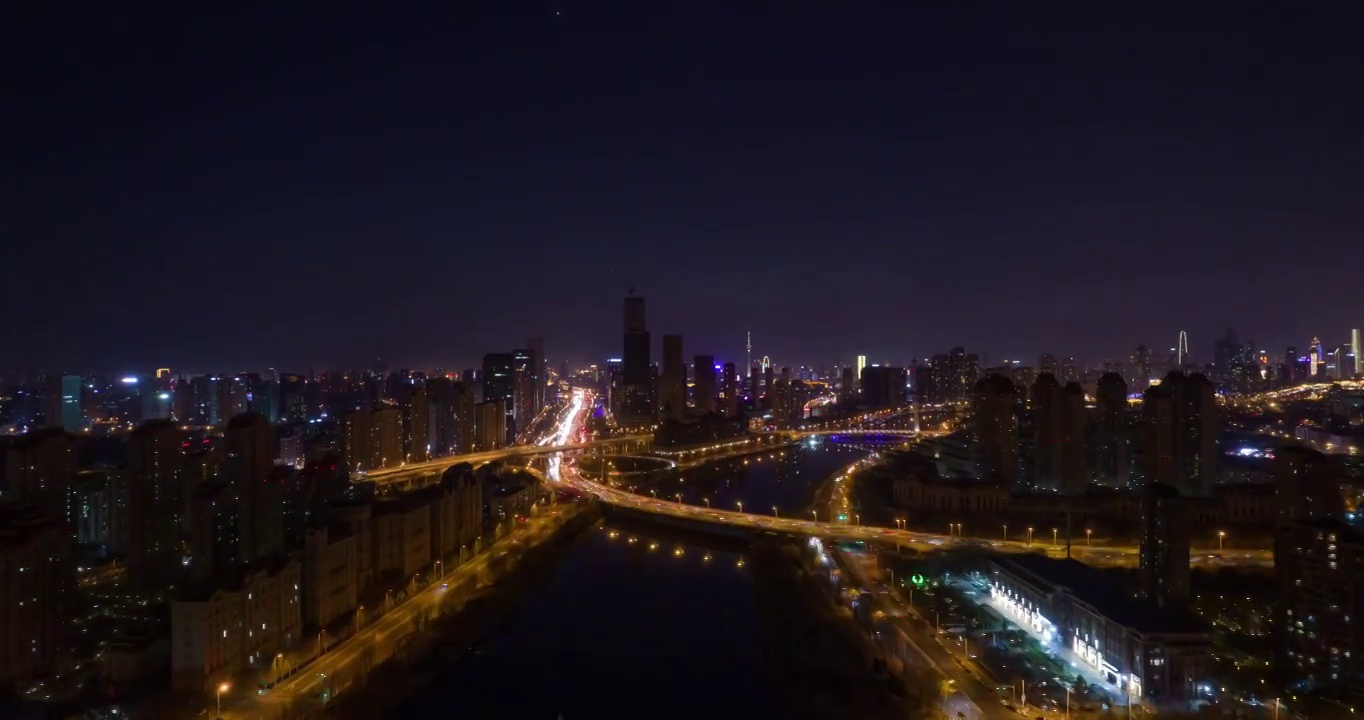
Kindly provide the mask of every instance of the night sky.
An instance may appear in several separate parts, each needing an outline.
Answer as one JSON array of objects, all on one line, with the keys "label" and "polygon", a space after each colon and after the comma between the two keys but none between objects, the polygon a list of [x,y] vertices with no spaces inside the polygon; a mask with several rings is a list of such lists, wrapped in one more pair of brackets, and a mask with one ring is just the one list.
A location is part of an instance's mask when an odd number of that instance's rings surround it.
[{"label": "night sky", "polygon": [[52,3],[0,18],[9,89],[0,96],[6,126],[0,218],[5,316],[0,366],[79,370],[361,367],[382,356],[392,366],[459,368],[543,334],[550,360],[594,361],[621,353],[621,301],[630,286],[648,299],[650,331],[683,333],[686,351],[742,360],[744,330],[752,328],[755,352],[783,364],[831,363],[860,353],[896,363],[963,345],[994,360],[1050,352],[1096,359],[1126,355],[1140,341],[1165,349],[1186,329],[1198,360],[1229,325],[1279,356],[1285,344],[1342,343],[1364,315],[1364,3],[1109,3],[547,1],[456,3],[445,14],[353,15],[190,3],[144,15],[114,5]]}]

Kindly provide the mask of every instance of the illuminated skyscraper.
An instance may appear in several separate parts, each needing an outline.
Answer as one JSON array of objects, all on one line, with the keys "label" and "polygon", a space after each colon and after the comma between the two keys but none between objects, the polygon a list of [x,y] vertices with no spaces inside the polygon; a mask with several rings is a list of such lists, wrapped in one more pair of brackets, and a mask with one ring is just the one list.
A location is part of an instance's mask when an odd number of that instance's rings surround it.
[{"label": "illuminated skyscraper", "polygon": [[1188,344],[1188,339],[1186,331],[1181,330],[1178,337],[1177,352],[1177,367],[1182,368],[1189,353]]},{"label": "illuminated skyscraper", "polygon": [[1364,348],[1361,347],[1361,330],[1356,328],[1352,330],[1351,337],[1351,349],[1354,356],[1353,369],[1353,373],[1357,376],[1364,375]]},{"label": "illuminated skyscraper", "polygon": [[856,356],[855,374],[855,378],[860,382],[863,372],[867,365],[867,358],[863,355]]}]

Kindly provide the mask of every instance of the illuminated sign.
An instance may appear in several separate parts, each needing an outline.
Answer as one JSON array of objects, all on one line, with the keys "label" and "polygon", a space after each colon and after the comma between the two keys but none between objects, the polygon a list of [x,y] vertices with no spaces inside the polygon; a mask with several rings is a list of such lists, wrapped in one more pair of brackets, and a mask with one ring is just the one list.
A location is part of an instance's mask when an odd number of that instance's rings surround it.
[{"label": "illuminated sign", "polygon": [[917,587],[922,588],[926,585],[926,579],[923,575],[919,574],[913,574],[910,579],[913,584]]},{"label": "illuminated sign", "polygon": [[129,384],[129,385],[138,383],[138,378],[133,376],[130,376],[121,378],[121,382],[124,384]]}]

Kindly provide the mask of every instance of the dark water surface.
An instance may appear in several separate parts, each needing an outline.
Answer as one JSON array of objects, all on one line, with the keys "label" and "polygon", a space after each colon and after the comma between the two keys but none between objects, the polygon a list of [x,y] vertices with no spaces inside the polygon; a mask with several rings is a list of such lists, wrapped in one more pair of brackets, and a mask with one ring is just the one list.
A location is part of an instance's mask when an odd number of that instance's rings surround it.
[{"label": "dark water surface", "polygon": [[[604,527],[593,531],[560,564],[550,582],[537,591],[472,653],[448,667],[396,717],[539,718],[769,718],[783,715],[783,691],[768,679],[763,657],[763,627],[754,605],[752,580],[738,555]],[[689,499],[704,492],[713,501],[799,510],[822,479],[860,457],[863,451],[825,445],[787,449],[785,453],[720,472],[691,472],[658,486],[660,494],[673,485]]]}]

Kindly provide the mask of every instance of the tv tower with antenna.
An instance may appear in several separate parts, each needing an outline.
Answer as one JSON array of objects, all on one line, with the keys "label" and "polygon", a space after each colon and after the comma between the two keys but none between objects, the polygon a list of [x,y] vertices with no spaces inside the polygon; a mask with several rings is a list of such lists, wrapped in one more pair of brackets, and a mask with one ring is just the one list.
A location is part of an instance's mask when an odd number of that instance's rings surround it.
[{"label": "tv tower with antenna", "polygon": [[745,373],[751,375],[752,369],[752,357],[751,334],[751,328],[746,333],[746,340],[747,362],[746,364]]}]

